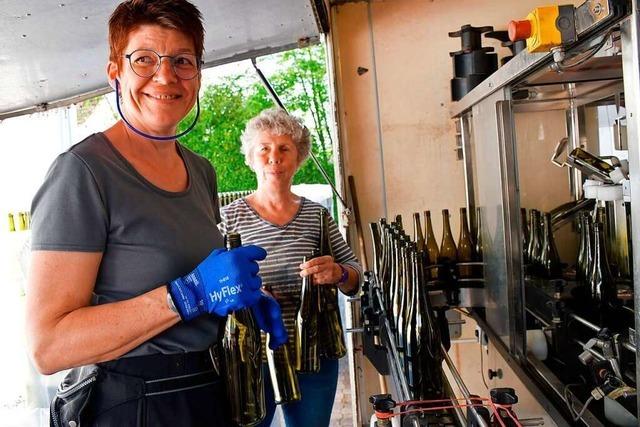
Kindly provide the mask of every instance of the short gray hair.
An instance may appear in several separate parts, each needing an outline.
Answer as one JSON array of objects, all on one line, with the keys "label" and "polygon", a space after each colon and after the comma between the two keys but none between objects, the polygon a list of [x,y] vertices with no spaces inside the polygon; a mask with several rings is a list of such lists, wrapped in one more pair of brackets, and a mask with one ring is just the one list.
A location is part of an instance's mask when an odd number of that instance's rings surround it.
[{"label": "short gray hair", "polygon": [[245,156],[245,163],[251,167],[250,159],[256,138],[260,132],[267,132],[276,135],[286,135],[291,137],[297,149],[299,160],[301,164],[309,155],[311,145],[310,132],[304,125],[301,119],[291,115],[282,109],[278,108],[270,108],[262,111],[256,116],[249,120],[244,131],[241,136],[241,151]]}]

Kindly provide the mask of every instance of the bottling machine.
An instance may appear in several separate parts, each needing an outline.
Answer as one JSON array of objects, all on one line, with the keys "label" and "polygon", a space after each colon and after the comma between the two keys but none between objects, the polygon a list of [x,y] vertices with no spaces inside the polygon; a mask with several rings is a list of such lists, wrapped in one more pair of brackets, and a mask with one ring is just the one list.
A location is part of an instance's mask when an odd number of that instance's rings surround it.
[{"label": "bottling machine", "polygon": [[[640,197],[640,155],[638,117],[640,113],[639,8],[638,1],[588,0],[577,6],[549,8],[532,11],[527,20],[510,24],[509,37],[527,38],[527,48],[513,57],[454,104],[452,111],[463,153],[468,219],[473,232],[482,241],[482,276],[470,284],[460,278],[461,264],[452,268],[452,276],[444,283],[424,279],[423,285],[433,308],[465,307],[468,313],[557,425],[639,426],[637,386],[640,375],[636,344],[640,339],[640,319],[638,315],[640,264],[640,204],[633,202]],[[445,379],[444,390],[449,403],[440,405],[442,418],[416,417],[410,408],[425,408],[408,385],[403,343],[397,339],[393,311],[385,310],[384,280],[378,264],[370,274],[362,306],[365,329],[365,353],[381,373],[392,375],[391,394],[372,397],[379,425],[385,425],[398,410],[393,399],[404,401],[400,406],[405,421],[417,425],[533,425],[508,414],[518,399],[507,381],[491,391],[491,399],[478,400],[467,390],[447,352],[447,343],[441,342],[444,365],[451,369],[466,404],[455,401]]]}]

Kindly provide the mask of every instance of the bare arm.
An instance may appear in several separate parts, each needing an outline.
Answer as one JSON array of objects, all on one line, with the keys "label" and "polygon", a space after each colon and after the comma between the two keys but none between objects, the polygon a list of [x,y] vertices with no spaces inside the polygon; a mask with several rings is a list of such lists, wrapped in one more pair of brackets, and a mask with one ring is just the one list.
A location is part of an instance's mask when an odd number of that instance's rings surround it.
[{"label": "bare arm", "polygon": [[166,288],[162,286],[132,299],[95,306],[90,305],[93,289],[102,257],[101,253],[49,251],[32,251],[26,299],[28,345],[32,359],[40,373],[49,374],[72,367],[111,360],[117,358],[180,321],[179,316],[168,308],[166,301]]}]

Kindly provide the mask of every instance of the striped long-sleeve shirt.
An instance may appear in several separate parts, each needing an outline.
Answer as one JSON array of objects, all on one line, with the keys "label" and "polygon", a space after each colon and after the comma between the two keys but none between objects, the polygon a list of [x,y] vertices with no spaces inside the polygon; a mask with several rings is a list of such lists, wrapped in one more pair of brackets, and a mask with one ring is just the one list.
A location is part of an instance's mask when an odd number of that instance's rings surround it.
[{"label": "striped long-sleeve shirt", "polygon": [[[264,219],[246,203],[245,199],[239,199],[221,209],[222,222],[219,226],[222,233],[234,232],[241,233],[242,245],[253,244],[263,247],[268,253],[264,261],[259,262],[263,286],[272,293],[281,306],[283,318],[289,337],[290,354],[294,355],[293,348],[296,316],[299,305],[302,280],[299,266],[304,256],[308,256],[313,250],[318,248],[320,239],[320,220],[319,211],[324,208],[319,204],[302,197],[298,212],[290,222],[282,226],[275,225]],[[343,239],[335,222],[330,218],[329,228],[331,244],[336,262],[353,267],[362,278],[362,270],[353,253]],[[324,348],[320,342],[320,349]]]}]

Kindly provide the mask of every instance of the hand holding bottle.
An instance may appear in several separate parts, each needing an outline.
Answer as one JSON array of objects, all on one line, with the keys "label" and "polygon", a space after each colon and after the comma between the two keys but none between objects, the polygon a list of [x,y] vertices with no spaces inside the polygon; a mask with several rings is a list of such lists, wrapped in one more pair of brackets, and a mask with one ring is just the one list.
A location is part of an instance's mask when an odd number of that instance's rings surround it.
[{"label": "hand holding bottle", "polygon": [[333,285],[338,283],[342,283],[347,280],[343,280],[342,281],[345,269],[335,262],[333,257],[327,255],[323,256],[319,256],[299,265],[301,270],[300,275],[302,277],[312,276],[314,284],[328,284]]},{"label": "hand holding bottle", "polygon": [[262,291],[261,295],[257,302],[251,307],[257,324],[259,328],[270,335],[269,347],[274,350],[288,341],[288,337],[283,320],[280,306],[274,297]]},{"label": "hand holding bottle", "polygon": [[190,273],[170,282],[169,291],[182,319],[187,321],[206,313],[215,314],[219,316],[226,316],[229,312],[253,305],[261,298],[261,278],[257,275],[259,268],[256,261],[265,259],[266,251],[260,247],[253,245],[248,245],[229,251],[222,249],[216,249]]}]

